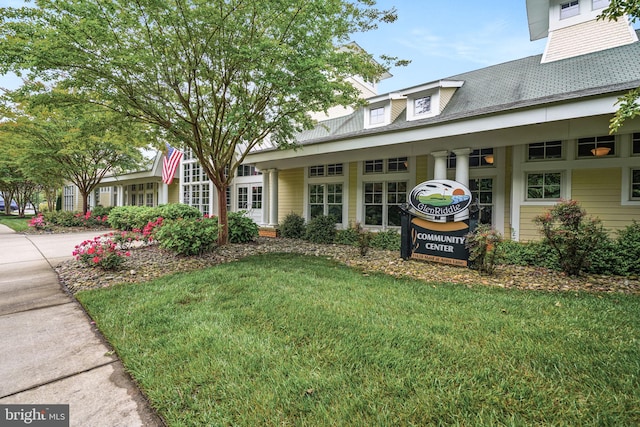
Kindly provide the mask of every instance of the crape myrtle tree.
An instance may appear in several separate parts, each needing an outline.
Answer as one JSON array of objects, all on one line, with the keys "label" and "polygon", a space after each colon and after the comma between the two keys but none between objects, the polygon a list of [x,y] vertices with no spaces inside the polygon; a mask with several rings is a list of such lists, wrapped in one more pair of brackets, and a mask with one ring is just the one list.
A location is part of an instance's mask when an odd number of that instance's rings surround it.
[{"label": "crape myrtle tree", "polygon": [[373,82],[394,62],[395,58],[383,57],[379,63],[349,41],[352,34],[375,29],[378,24],[396,20],[395,10],[378,10],[373,0],[36,0],[33,8],[0,9],[0,72],[28,70],[30,78],[55,79],[81,93],[99,93],[109,106],[120,113],[157,126],[166,140],[174,145],[191,151],[217,189],[220,230],[218,244],[226,244],[228,240],[226,190],[237,169],[248,153],[266,143],[279,148],[293,148],[297,133],[314,125],[308,113],[314,111],[326,111],[334,105],[353,106],[359,103],[359,92],[347,79],[356,75]]},{"label": "crape myrtle tree", "polygon": [[82,199],[82,210],[85,214],[88,209],[88,197],[107,174],[116,174],[135,169],[141,164],[142,156],[140,149],[148,145],[141,125],[101,105],[89,103],[63,90],[47,90],[40,86],[38,91],[30,91],[24,87],[16,91],[5,93],[3,108],[5,121],[0,128],[0,139],[11,140],[15,158],[22,172],[36,182],[60,184],[64,181],[70,182],[77,186]]},{"label": "crape myrtle tree", "polygon": [[[611,133],[617,132],[623,124],[625,120],[634,118],[640,115],[640,88],[635,88],[619,98],[618,103],[619,108],[610,123],[610,129]],[[604,19],[613,20],[624,19],[627,15],[634,21],[640,17],[640,0],[611,0],[609,6],[599,15],[598,19]]]}]

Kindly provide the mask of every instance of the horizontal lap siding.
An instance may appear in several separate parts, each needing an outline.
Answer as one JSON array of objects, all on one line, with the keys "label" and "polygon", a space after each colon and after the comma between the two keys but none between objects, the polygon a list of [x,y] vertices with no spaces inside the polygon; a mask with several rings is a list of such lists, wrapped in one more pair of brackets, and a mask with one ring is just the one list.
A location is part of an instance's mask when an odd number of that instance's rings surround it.
[{"label": "horizontal lap siding", "polygon": [[519,240],[524,242],[527,241],[536,241],[541,239],[540,228],[533,220],[536,217],[554,206],[551,204],[547,206],[521,206],[520,211],[520,233]]},{"label": "horizontal lap siding", "polygon": [[572,199],[577,200],[589,216],[600,218],[605,228],[610,231],[619,230],[630,224],[633,219],[640,220],[640,206],[621,206],[622,176],[621,168],[608,168],[606,169],[590,169],[574,170],[572,174]]},{"label": "horizontal lap siding", "polygon": [[278,222],[281,223],[288,214],[293,213],[303,215],[304,173],[304,168],[295,169],[280,170],[278,174]]}]

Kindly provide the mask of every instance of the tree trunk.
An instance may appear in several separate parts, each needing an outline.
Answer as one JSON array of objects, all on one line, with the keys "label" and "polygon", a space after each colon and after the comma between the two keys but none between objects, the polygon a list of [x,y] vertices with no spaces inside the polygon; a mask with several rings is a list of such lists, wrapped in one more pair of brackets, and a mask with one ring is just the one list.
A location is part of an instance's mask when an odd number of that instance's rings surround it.
[{"label": "tree trunk", "polygon": [[228,242],[228,222],[227,207],[226,188],[223,186],[216,186],[218,198],[219,215],[218,216],[218,246],[225,246]]},{"label": "tree trunk", "polygon": [[82,211],[83,215],[87,213],[88,209],[88,192],[85,192],[81,190],[80,191],[82,199]]}]

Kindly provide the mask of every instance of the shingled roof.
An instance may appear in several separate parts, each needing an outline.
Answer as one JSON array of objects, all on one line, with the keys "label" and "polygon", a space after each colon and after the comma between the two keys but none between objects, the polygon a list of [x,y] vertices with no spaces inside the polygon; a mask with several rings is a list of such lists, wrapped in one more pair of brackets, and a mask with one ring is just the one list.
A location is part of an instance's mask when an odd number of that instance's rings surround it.
[{"label": "shingled roof", "polygon": [[364,111],[359,110],[347,116],[321,122],[316,128],[301,133],[298,137],[298,142],[304,145],[418,127],[432,126],[446,122],[581,98],[600,95],[619,93],[640,86],[640,41],[628,45],[562,60],[541,64],[541,55],[532,56],[452,76],[445,79],[464,81],[464,85],[460,87],[440,115],[420,120],[407,121],[404,112],[391,124],[373,129],[364,129]]}]

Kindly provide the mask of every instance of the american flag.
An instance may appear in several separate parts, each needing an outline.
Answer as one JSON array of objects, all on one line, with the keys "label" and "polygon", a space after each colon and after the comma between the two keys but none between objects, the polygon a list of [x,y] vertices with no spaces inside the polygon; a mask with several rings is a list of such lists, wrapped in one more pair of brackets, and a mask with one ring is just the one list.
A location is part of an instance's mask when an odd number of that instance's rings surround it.
[{"label": "american flag", "polygon": [[167,152],[163,160],[162,177],[162,181],[167,184],[171,184],[177,167],[178,167],[184,153],[172,147],[167,143],[166,146]]}]

